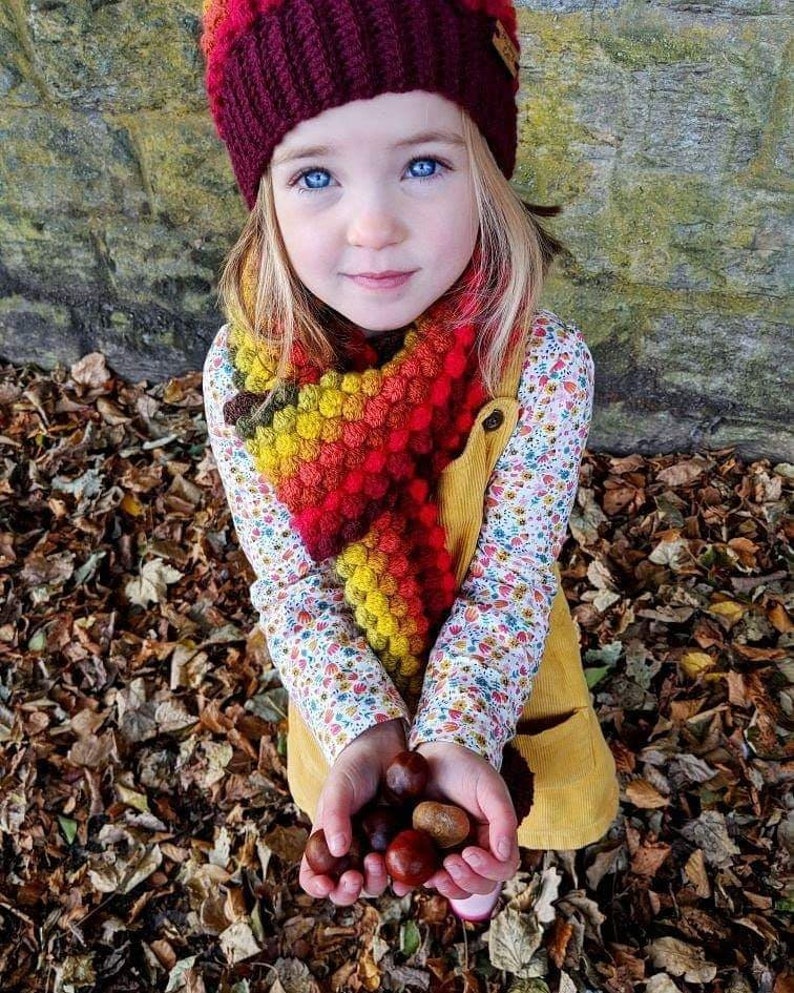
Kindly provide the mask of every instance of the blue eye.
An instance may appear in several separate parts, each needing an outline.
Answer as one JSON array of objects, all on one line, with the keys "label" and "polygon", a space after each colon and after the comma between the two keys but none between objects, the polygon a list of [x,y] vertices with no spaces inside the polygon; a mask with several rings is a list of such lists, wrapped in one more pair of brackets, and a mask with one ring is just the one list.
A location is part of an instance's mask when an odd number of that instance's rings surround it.
[{"label": "blue eye", "polygon": [[430,158],[418,158],[411,161],[408,167],[409,172],[413,178],[430,178],[436,174],[439,168],[440,164],[436,159]]},{"label": "blue eye", "polygon": [[330,183],[330,174],[325,169],[310,169],[300,174],[298,178],[299,183],[303,183],[307,189],[326,189]]}]

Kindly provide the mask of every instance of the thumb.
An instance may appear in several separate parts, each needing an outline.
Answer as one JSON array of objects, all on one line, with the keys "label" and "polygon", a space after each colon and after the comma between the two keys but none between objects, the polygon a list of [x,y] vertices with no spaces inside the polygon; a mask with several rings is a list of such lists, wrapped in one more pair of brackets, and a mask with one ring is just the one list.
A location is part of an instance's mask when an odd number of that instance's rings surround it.
[{"label": "thumb", "polygon": [[489,776],[482,785],[482,790],[478,791],[478,804],[488,823],[488,831],[489,847],[499,861],[506,863],[514,862],[517,864],[519,856],[517,834],[518,824],[514,808],[507,787],[499,775],[495,773],[493,777]]}]

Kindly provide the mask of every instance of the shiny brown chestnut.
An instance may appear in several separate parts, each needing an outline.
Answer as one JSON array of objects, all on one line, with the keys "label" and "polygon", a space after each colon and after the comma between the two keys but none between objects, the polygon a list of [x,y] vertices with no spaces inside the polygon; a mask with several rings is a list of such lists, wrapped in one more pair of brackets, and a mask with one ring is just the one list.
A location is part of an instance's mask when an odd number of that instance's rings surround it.
[{"label": "shiny brown chestnut", "polygon": [[384,782],[386,796],[398,803],[408,803],[421,797],[427,785],[429,777],[429,767],[427,762],[421,754],[415,751],[404,750],[397,755],[392,761],[386,770]]},{"label": "shiny brown chestnut", "polygon": [[387,871],[392,879],[409,886],[419,886],[428,880],[439,868],[440,862],[438,853],[429,835],[422,831],[407,829],[399,833],[388,846],[385,855],[385,863]]},{"label": "shiny brown chestnut", "polygon": [[348,859],[348,855],[334,856],[329,850],[324,831],[320,829],[312,834],[307,841],[304,853],[309,866],[314,872],[333,877],[341,871]]},{"label": "shiny brown chestnut", "polygon": [[367,810],[362,814],[359,823],[372,851],[381,853],[385,852],[389,844],[404,825],[400,812],[395,808],[383,805],[378,805]]}]

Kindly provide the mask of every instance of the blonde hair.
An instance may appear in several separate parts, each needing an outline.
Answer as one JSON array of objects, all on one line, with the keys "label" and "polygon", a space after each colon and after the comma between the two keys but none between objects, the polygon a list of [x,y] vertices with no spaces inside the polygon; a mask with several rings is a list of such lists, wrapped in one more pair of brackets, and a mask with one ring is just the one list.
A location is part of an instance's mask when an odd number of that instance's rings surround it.
[{"label": "blonde hair", "polygon": [[[461,110],[463,131],[479,218],[479,292],[476,311],[460,317],[481,324],[478,347],[481,372],[485,386],[493,396],[498,386],[512,344],[522,348],[547,270],[560,244],[542,228],[538,218],[556,213],[558,209],[534,207],[523,202],[502,173],[480,131],[465,112]],[[228,256],[218,288],[227,318],[255,335],[279,353],[279,374],[284,375],[293,346],[299,341],[311,359],[324,368],[336,357],[335,343],[328,334],[328,310],[299,280],[289,261],[276,217],[270,169],[261,178],[257,199],[241,235]],[[521,329],[517,343],[514,337],[515,328]]]}]

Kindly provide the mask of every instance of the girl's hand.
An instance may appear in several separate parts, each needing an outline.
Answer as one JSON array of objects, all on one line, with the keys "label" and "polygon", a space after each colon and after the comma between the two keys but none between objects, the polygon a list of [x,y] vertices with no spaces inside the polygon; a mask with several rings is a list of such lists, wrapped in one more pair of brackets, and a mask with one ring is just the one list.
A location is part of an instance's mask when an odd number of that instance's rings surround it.
[{"label": "girl's hand", "polygon": [[[340,754],[331,768],[319,798],[313,832],[323,828],[331,854],[339,857],[349,851],[352,839],[352,816],[376,796],[387,767],[398,753],[406,748],[404,725],[401,720],[393,720],[373,726],[349,743]],[[326,875],[315,873],[303,857],[299,877],[302,888],[310,895],[317,898],[328,898],[341,907],[351,905],[362,895],[377,896],[385,890],[388,880],[383,855],[370,852],[364,859],[364,872],[349,869],[336,881]]]},{"label": "girl's hand", "polygon": [[495,884],[510,879],[517,870],[519,863],[516,814],[505,782],[499,774],[483,757],[461,745],[447,742],[421,744],[418,749],[430,765],[429,795],[457,804],[468,812],[473,823],[477,844],[467,847],[461,853],[445,856],[443,867],[425,885],[452,899],[461,899],[470,895],[492,892]]}]

